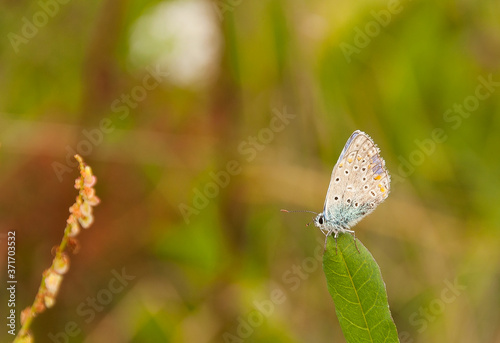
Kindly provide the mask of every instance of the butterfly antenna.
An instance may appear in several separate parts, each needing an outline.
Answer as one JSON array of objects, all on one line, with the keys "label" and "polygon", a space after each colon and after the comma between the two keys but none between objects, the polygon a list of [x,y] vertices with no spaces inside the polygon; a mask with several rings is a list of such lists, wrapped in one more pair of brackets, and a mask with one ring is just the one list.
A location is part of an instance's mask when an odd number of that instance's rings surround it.
[{"label": "butterfly antenna", "polygon": [[312,213],[317,215],[318,213],[312,211],[304,210],[290,210],[282,209],[279,211],[289,213],[296,213],[303,212]]},{"label": "butterfly antenna", "polygon": [[[279,210],[282,212],[291,213],[298,213],[303,212],[308,213],[312,213],[316,215],[319,213],[317,213],[312,211],[304,210],[291,210],[291,211],[284,209]],[[315,220],[313,219],[312,221],[306,224],[306,228],[307,227]]]}]

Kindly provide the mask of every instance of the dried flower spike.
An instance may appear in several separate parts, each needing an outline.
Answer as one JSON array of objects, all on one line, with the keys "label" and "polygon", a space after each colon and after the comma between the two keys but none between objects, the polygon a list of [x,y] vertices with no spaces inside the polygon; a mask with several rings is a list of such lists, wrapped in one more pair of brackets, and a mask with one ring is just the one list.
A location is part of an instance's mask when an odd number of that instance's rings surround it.
[{"label": "dried flower spike", "polygon": [[79,248],[79,244],[75,237],[80,233],[80,227],[87,228],[94,222],[93,211],[93,207],[99,204],[100,200],[95,194],[94,186],[97,180],[90,167],[84,164],[83,159],[78,155],[73,156],[79,163],[80,176],[75,181],[75,187],[79,192],[74,204],[69,209],[70,214],[67,221],[62,240],[59,246],[54,248],[52,251],[55,256],[52,263],[51,267],[46,270],[42,273],[42,281],[34,300],[33,304],[21,312],[21,320],[22,326],[13,343],[29,343],[33,342],[33,337],[29,330],[31,323],[36,315],[43,312],[47,308],[51,308],[56,302],[56,298],[62,283],[63,275],[68,272],[70,265],[69,255],[64,251],[69,251],[76,253]]}]

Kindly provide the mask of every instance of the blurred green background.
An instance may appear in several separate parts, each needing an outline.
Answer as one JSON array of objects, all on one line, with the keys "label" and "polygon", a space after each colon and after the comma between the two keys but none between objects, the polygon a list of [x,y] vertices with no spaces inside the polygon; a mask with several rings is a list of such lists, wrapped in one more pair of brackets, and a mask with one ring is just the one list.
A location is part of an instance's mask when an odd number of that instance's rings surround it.
[{"label": "blurred green background", "polygon": [[[7,313],[5,232],[16,231],[16,314],[32,303],[44,269],[51,265],[51,247],[59,243],[69,210],[76,194],[72,184],[78,173],[68,156],[79,151],[99,179],[96,188],[102,201],[95,211],[95,224],[79,236],[81,250],[73,257],[55,306],[35,319],[32,329],[37,342],[344,342],[321,266],[323,236],[315,227],[304,227],[312,215],[281,213],[280,208],[321,211],[333,167],[346,140],[356,128],[366,132],[378,143],[392,177],[391,194],[384,204],[355,227],[357,236],[376,258],[385,280],[391,309],[402,342],[500,342],[500,215],[499,206],[500,86],[500,3],[496,1],[315,1],[279,0],[69,1],[1,1],[0,90],[0,228],[2,242],[0,270],[2,318]],[[131,278],[117,291],[114,278],[123,272]],[[12,341],[4,323],[0,335],[1,342]]]}]

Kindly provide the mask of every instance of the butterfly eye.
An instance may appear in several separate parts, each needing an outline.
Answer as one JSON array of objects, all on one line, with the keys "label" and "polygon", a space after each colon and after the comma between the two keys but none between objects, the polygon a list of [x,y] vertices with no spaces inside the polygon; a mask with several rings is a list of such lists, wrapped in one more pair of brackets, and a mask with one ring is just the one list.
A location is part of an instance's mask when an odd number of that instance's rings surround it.
[{"label": "butterfly eye", "polygon": [[323,216],[321,216],[320,218],[319,216],[318,222],[321,226],[324,222],[323,220]]}]

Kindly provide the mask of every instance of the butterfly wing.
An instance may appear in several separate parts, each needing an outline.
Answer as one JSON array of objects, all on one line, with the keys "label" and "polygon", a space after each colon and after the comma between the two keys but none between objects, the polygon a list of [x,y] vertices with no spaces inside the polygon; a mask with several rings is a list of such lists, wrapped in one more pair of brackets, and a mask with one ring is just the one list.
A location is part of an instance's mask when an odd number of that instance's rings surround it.
[{"label": "butterfly wing", "polygon": [[334,225],[346,229],[352,226],[375,209],[377,205],[384,201],[387,197],[390,189],[390,177],[385,167],[385,163],[381,156],[378,148],[370,137],[364,132],[356,130],[347,141],[333,170],[324,206],[325,219]]}]

